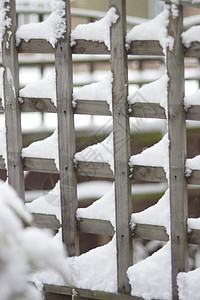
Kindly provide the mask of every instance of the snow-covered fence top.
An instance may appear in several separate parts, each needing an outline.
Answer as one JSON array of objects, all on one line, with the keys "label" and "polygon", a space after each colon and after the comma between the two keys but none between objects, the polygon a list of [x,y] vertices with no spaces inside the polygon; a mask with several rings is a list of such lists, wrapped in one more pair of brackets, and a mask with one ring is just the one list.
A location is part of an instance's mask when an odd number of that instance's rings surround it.
[{"label": "snow-covered fence top", "polygon": [[[40,199],[26,207],[36,214],[36,222],[51,223],[49,227],[56,229],[62,228],[62,237],[67,249],[66,267],[71,274],[71,287],[61,287],[62,283],[51,277],[41,279],[46,282],[45,289],[46,299],[57,298],[61,299],[67,295],[89,299],[172,299],[198,299],[200,293],[198,283],[200,271],[188,272],[188,243],[200,244],[199,220],[188,219],[187,196],[187,183],[199,184],[200,167],[198,167],[199,157],[187,160],[186,151],[186,119],[200,120],[198,97],[200,93],[184,98],[184,56],[200,57],[200,48],[198,28],[192,28],[182,34],[182,5],[166,4],[164,11],[150,22],[135,26],[127,35],[126,30],[126,9],[124,0],[109,0],[110,8],[106,16],[97,22],[78,26],[72,33],[70,26],[70,0],[52,0],[52,14],[41,24],[27,24],[17,30],[16,25],[15,1],[4,0],[2,14],[4,21],[1,32],[3,37],[2,52],[3,69],[2,73],[3,86],[1,111],[5,113],[6,127],[1,131],[0,166],[7,169],[9,182],[23,199],[24,185],[23,170],[59,173],[60,179],[52,194],[48,194],[46,200]],[[72,53],[79,54],[110,54],[111,70],[105,79],[100,82],[84,87],[73,93]],[[113,119],[113,131],[103,142],[76,153],[74,121],[74,113],[79,114],[110,115]],[[143,87],[133,94],[128,96],[128,80],[127,57],[129,55],[165,55],[166,70],[160,79]],[[168,131],[159,143],[137,155],[131,155],[129,117],[157,118],[166,119]],[[46,140],[30,145],[27,149],[22,149],[22,141],[20,115],[24,111],[38,111],[58,113],[58,127],[52,136]],[[49,78],[36,83],[32,83],[19,91],[18,68],[18,56],[19,52],[28,53],[55,53],[55,73]],[[132,214],[131,179],[160,182],[168,181],[168,187],[164,195],[155,206],[137,214]],[[78,209],[77,192],[77,174],[115,179],[112,188],[100,199],[86,209]],[[133,265],[133,242],[136,238],[163,241],[167,242],[163,248],[142,262]],[[112,237],[111,242],[79,256],[79,232],[106,234]],[[189,4],[200,7],[199,1],[179,1],[179,4]]]}]

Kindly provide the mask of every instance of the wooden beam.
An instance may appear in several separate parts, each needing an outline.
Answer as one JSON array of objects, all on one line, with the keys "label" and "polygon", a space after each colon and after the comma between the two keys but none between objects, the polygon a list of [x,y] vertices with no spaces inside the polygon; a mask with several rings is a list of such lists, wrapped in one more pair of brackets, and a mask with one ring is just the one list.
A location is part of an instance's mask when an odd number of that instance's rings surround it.
[{"label": "wooden beam", "polygon": [[59,221],[56,217],[55,215],[50,215],[39,213],[32,213],[33,219],[33,225],[38,227],[41,228],[47,228],[53,230],[58,230],[61,226],[61,225]]},{"label": "wooden beam", "polygon": [[134,228],[132,232],[132,235],[134,239],[138,239],[153,240],[164,241],[168,241],[169,239],[168,235],[166,232],[166,231],[165,227],[161,226],[145,224],[141,224],[137,223]]},{"label": "wooden beam", "polygon": [[110,166],[106,163],[96,162],[78,161],[77,170],[77,174],[80,176],[86,176],[108,178],[114,178],[113,172],[111,171]]},{"label": "wooden beam", "polygon": [[[100,291],[95,291],[77,288],[76,287],[72,287],[53,285],[49,285],[45,284],[44,287],[44,295],[46,300],[54,299],[55,300],[57,299],[62,300],[66,299],[66,295],[73,295],[75,294],[78,295],[73,297],[79,299],[84,299],[105,300],[143,300],[143,298],[117,293],[111,293]],[[56,299],[57,295],[59,295],[58,298],[57,297]],[[62,296],[64,297],[59,297]]]},{"label": "wooden beam", "polygon": [[106,235],[113,236],[115,231],[110,221],[94,219],[82,218],[79,219],[81,220],[77,220],[78,231],[82,232],[96,234]]},{"label": "wooden beam", "polygon": [[57,174],[59,173],[56,167],[54,159],[40,158],[28,157],[24,157],[23,160],[23,170],[26,171],[37,172],[48,173]]},{"label": "wooden beam", "polygon": [[172,6],[170,10],[168,33],[173,38],[174,42],[173,49],[171,50],[167,48],[166,64],[168,77],[169,77],[168,92],[168,134],[170,146],[169,147],[169,182],[170,204],[171,234],[171,248],[172,270],[172,296],[173,300],[178,299],[177,278],[177,274],[180,272],[187,272],[188,268],[188,250],[186,224],[187,224],[188,210],[187,184],[185,176],[186,144],[186,132],[185,115],[183,102],[184,94],[184,61],[183,48],[181,42],[181,34],[183,25],[182,6],[178,6],[178,17],[173,17]]},{"label": "wooden beam", "polygon": [[163,168],[161,167],[144,166],[140,165],[134,165],[133,168],[132,174],[130,174],[132,178],[138,181],[142,181],[159,182],[166,182],[166,174]]},{"label": "wooden beam", "polygon": [[163,56],[163,50],[161,46],[160,45],[159,41],[155,40],[144,40],[140,41],[136,40],[137,41],[132,41],[130,45],[130,49],[128,51],[128,55],[146,55],[159,56]]},{"label": "wooden beam", "polygon": [[15,189],[20,197],[24,200],[24,181],[22,163],[20,154],[22,147],[22,142],[21,121],[20,110],[18,100],[19,77],[18,66],[18,57],[15,40],[16,25],[16,21],[15,0],[7,2],[3,3],[5,4],[6,19],[11,19],[10,25],[5,28],[5,33],[3,38],[2,57],[2,62],[5,69],[4,76],[3,75],[4,83],[5,113],[6,134],[7,154],[8,181],[11,186]]},{"label": "wooden beam", "polygon": [[76,44],[72,47],[72,53],[75,54],[109,54],[110,52],[107,48],[107,46],[102,42],[91,41],[83,40],[76,40]]},{"label": "wooden beam", "polygon": [[45,112],[49,113],[51,112],[55,113],[57,112],[57,108],[55,106],[51,101],[49,98],[34,98],[22,97],[21,99],[20,108],[22,112]]},{"label": "wooden beam", "polygon": [[56,46],[55,55],[56,83],[57,108],[58,116],[58,133],[59,155],[60,182],[61,200],[62,230],[62,235],[63,241],[66,246],[68,255],[73,256],[79,254],[79,240],[76,225],[76,211],[78,207],[77,194],[77,180],[74,165],[74,157],[76,150],[74,120],[74,114],[72,105],[73,95],[73,85],[72,54],[70,43],[71,25],[70,0],[66,0],[65,13],[66,27],[66,31],[63,38],[60,38]]},{"label": "wooden beam", "polygon": [[126,272],[129,266],[132,265],[132,259],[133,255],[132,250],[132,244],[131,233],[129,225],[132,209],[131,182],[129,178],[129,168],[128,163],[130,156],[130,133],[127,98],[128,94],[128,81],[127,58],[127,52],[125,48],[126,24],[126,1],[120,0],[109,0],[109,7],[115,7],[119,17],[116,23],[111,26],[111,70],[113,75],[112,92],[113,118],[113,137],[114,159],[115,187],[116,226],[117,259],[117,274],[118,292],[128,294],[130,293],[130,287]]}]

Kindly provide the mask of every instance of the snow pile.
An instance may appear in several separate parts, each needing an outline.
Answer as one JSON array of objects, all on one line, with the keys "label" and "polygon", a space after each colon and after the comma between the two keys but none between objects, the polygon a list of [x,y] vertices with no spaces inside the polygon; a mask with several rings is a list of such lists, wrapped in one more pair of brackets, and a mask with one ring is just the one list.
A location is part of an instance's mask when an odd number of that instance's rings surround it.
[{"label": "snow pile", "polygon": [[200,290],[199,286],[200,276],[200,268],[198,268],[194,270],[186,273],[179,273],[177,277],[178,290],[179,294],[179,298],[182,300],[199,300],[200,298]]},{"label": "snow pile", "polygon": [[170,212],[169,195],[169,191],[167,188],[167,190],[160,200],[154,205],[138,213],[133,213],[131,217],[131,228],[132,226],[133,230],[136,223],[143,224],[148,224],[153,225],[164,226],[166,229],[169,236],[170,232]]},{"label": "snow pile", "polygon": [[165,109],[167,115],[167,91],[168,83],[169,79],[166,73],[165,73],[161,78],[155,81],[150,83],[143,86],[134,93],[131,95],[129,95],[128,99],[129,105],[130,105],[137,102],[142,103],[159,103],[161,107]]},{"label": "snow pile", "polygon": [[0,3],[0,53],[2,50],[2,46],[3,38],[5,31],[6,26],[8,29],[11,25],[11,19],[7,17],[6,16],[6,11],[4,7],[4,5],[7,1],[9,4],[10,0],[1,0]]},{"label": "snow pile", "polygon": [[128,269],[127,273],[131,287],[131,294],[134,296],[142,297],[147,300],[154,299],[171,299],[171,264],[170,245],[169,241],[163,248],[159,250],[144,260],[132,266]]},{"label": "snow pile", "polygon": [[26,148],[22,149],[22,157],[30,157],[41,158],[54,159],[57,168],[59,171],[59,167],[58,148],[58,136],[57,129],[56,129],[53,134],[49,137],[41,141],[38,141],[31,144]]},{"label": "snow pile", "polygon": [[18,197],[15,191],[13,190],[7,185],[0,182],[1,195],[0,208],[0,263],[1,267],[0,272],[0,290],[1,300],[18,299],[23,300],[35,300],[42,299],[42,296],[36,288],[27,281],[27,276],[31,274],[34,271],[45,268],[52,269],[60,273],[69,285],[67,271],[64,267],[64,259],[60,247],[52,240],[52,236],[41,230],[34,228],[25,228],[22,222],[22,219],[26,224],[30,224],[32,220],[31,216],[25,211],[22,201]]},{"label": "snow pile", "polygon": [[58,181],[54,188],[51,191],[44,195],[34,200],[30,203],[27,203],[26,206],[27,211],[31,213],[35,213],[46,214],[55,215],[57,219],[61,222],[61,218],[60,199],[60,181]]},{"label": "snow pile", "polygon": [[115,226],[115,194],[114,183],[112,187],[103,197],[102,197],[98,200],[93,203],[93,204],[86,208],[78,208],[77,213],[77,215],[76,213],[78,219],[83,218],[95,219],[106,220],[110,221],[114,228]]},{"label": "snow pile", "polygon": [[116,9],[112,6],[107,13],[105,17],[95,22],[87,24],[80,24],[72,31],[71,36],[71,46],[75,45],[77,39],[82,39],[101,42],[104,42],[108,49],[109,51],[110,49],[110,28],[112,24],[117,22],[119,16],[116,13]]},{"label": "snow pile", "polygon": [[42,79],[35,82],[32,82],[28,84],[22,89],[19,91],[19,95],[20,97],[37,98],[50,98],[54,105],[56,106],[56,82],[55,73],[52,73],[49,77],[45,78]]},{"label": "snow pile", "polygon": [[168,134],[165,134],[161,141],[160,141],[154,145],[146,149],[141,153],[136,155],[131,156],[130,161],[130,167],[134,169],[134,165],[154,166],[155,167],[163,167],[166,173],[166,177],[168,180],[169,176],[169,145]]},{"label": "snow pile", "polygon": [[189,48],[191,46],[192,42],[200,42],[200,25],[196,26],[194,26],[188,29],[187,31],[183,32],[181,36],[182,38],[183,45],[187,48]]},{"label": "snow pile", "polygon": [[184,106],[186,111],[193,105],[199,105],[200,103],[200,90],[197,91],[197,92],[191,95],[185,96],[184,99]]},{"label": "snow pile", "polygon": [[16,39],[17,45],[19,45],[21,40],[22,39],[26,41],[27,42],[31,39],[46,39],[55,49],[55,46],[58,40],[59,39],[63,37],[65,32],[66,32],[66,21],[64,17],[65,15],[65,1],[63,0],[51,0],[50,5],[51,3],[52,12],[46,20],[40,23],[32,23],[23,25],[17,30],[16,35]]},{"label": "snow pile", "polygon": [[166,5],[164,11],[158,15],[153,19],[149,21],[136,26],[129,32],[127,33],[126,40],[127,44],[127,48],[129,48],[130,43],[135,40],[158,40],[164,51],[168,46],[171,50],[173,47],[173,38],[169,36],[168,37],[168,32],[167,28],[169,24],[169,7],[170,6]]},{"label": "snow pile", "polygon": [[199,231],[200,227],[200,217],[198,218],[189,218],[187,222],[188,226],[188,229],[198,229]]},{"label": "snow pile", "polygon": [[187,158],[185,166],[186,168],[186,176],[188,176],[188,178],[191,174],[192,170],[200,170],[200,155],[195,156],[194,158],[188,159]]},{"label": "snow pile", "polygon": [[108,105],[109,103],[110,110],[112,113],[112,88],[113,76],[111,72],[109,72],[109,73],[105,78],[98,82],[83,86],[75,92],[74,91],[73,97],[74,103],[73,101],[74,107],[76,104],[76,100],[102,100],[107,101]]},{"label": "snow pile", "polygon": [[114,172],[114,167],[113,148],[113,133],[111,133],[105,140],[100,143],[90,146],[80,152],[76,153],[75,155],[75,159],[78,161],[97,162],[104,162],[109,164],[112,171]]},{"label": "snow pile", "polygon": [[72,275],[72,279],[73,285],[79,288],[104,291],[109,292],[117,292],[117,278],[116,273],[117,275],[116,254],[116,240],[114,235],[112,240],[107,244],[103,246],[93,249],[86,253],[76,257],[67,258],[67,264],[71,270]]}]

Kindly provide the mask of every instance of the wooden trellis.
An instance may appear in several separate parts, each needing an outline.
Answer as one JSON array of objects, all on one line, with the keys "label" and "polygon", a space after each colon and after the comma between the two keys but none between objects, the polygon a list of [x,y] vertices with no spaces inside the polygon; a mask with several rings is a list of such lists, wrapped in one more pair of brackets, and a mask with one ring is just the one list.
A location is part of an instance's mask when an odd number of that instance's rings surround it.
[{"label": "wooden trellis", "polygon": [[[115,179],[117,273],[118,294],[105,293],[79,289],[75,289],[78,296],[72,296],[76,299],[140,299],[130,295],[130,288],[126,274],[127,269],[132,263],[132,238],[153,240],[168,241],[168,236],[164,227],[152,225],[137,224],[132,231],[129,224],[132,211],[131,188],[131,177],[137,180],[157,182],[167,181],[163,168],[135,165],[131,175],[128,163],[130,158],[130,138],[129,117],[166,119],[165,110],[157,103],[136,103],[132,105],[132,112],[128,113],[127,97],[128,93],[127,55],[142,55],[163,56],[163,51],[158,41],[133,41],[128,52],[125,47],[126,23],[126,11],[125,0],[109,0],[110,7],[115,7],[119,16],[118,20],[111,28],[111,51],[102,43],[83,40],[77,40],[76,46],[70,47],[71,18],[70,11],[70,0],[66,0],[66,12],[67,30],[64,37],[58,41],[55,49],[45,40],[32,39],[28,42],[22,41],[17,48],[15,42],[16,22],[15,1],[5,2],[7,17],[12,19],[11,27],[7,28],[4,36],[2,52],[2,61],[5,69],[4,78],[5,110],[1,108],[1,112],[5,112],[7,145],[7,169],[9,182],[24,199],[24,184],[23,171],[34,171],[52,173],[59,173],[53,159],[31,158],[26,157],[22,160],[20,154],[22,147],[22,140],[20,112],[52,112],[58,114],[59,159],[60,169],[62,225],[56,220],[54,216],[35,215],[35,222],[44,226],[45,222],[53,229],[62,228],[63,240],[67,247],[69,256],[79,255],[79,243],[78,232],[114,235],[114,229],[109,221],[83,219],[77,220],[75,216],[78,205],[77,198],[77,174]],[[183,103],[184,91],[184,57],[200,57],[200,43],[195,41],[190,48],[183,48],[180,36],[183,24],[182,5],[190,5],[200,8],[200,4],[193,4],[189,1],[179,1],[178,11],[180,17],[174,18],[170,10],[168,34],[173,37],[175,42],[172,51],[167,47],[166,66],[169,79],[168,90],[168,135],[170,143],[169,160],[169,179],[171,219],[172,293],[174,299],[178,299],[178,294],[176,281],[177,273],[188,271],[188,243],[200,244],[200,230],[192,230],[188,236],[186,225],[188,215],[187,200],[187,183],[200,185],[200,171],[194,170],[189,178],[185,178],[186,142],[186,120],[200,120],[200,106],[192,105],[185,114]],[[108,164],[96,162],[78,162],[78,167],[74,167],[75,141],[74,114],[105,115],[111,115],[106,101],[97,101],[77,100],[76,108],[72,107],[73,76],[72,67],[72,54],[109,54],[111,59],[111,68],[113,75],[112,95],[113,105],[114,164],[115,176],[111,171]],[[57,91],[57,108],[47,99],[22,98],[21,104],[18,100],[19,81],[18,77],[18,53],[55,53],[55,60]],[[66,295],[73,295],[73,288],[45,285],[45,299],[65,299]],[[5,168],[4,160],[0,156],[0,168]]]}]

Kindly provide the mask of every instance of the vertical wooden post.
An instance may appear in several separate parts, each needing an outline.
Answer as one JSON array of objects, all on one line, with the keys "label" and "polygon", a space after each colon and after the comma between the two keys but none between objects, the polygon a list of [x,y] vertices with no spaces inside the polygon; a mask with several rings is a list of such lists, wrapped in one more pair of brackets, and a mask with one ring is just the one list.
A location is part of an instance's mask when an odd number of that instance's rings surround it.
[{"label": "vertical wooden post", "polygon": [[116,23],[111,26],[111,68],[113,75],[112,95],[113,107],[113,126],[114,152],[115,188],[116,218],[116,229],[117,251],[118,292],[123,293],[130,293],[130,288],[126,274],[128,268],[132,263],[132,242],[129,224],[132,210],[131,187],[129,176],[129,168],[128,163],[130,156],[130,134],[128,110],[127,100],[128,90],[127,61],[127,56],[125,46],[126,24],[126,0],[110,0],[109,3],[110,7],[115,7],[119,17]]},{"label": "vertical wooden post", "polygon": [[177,17],[173,16],[173,13],[170,7],[170,14],[168,34],[174,38],[174,43],[173,50],[167,49],[167,70],[169,78],[168,95],[168,132],[170,144],[169,159],[169,177],[171,224],[171,247],[172,269],[172,289],[173,299],[178,299],[178,295],[176,279],[179,272],[183,272],[188,270],[188,255],[187,232],[186,223],[187,225],[188,209],[187,184],[184,172],[185,172],[186,148],[186,128],[184,108],[183,104],[184,90],[184,55],[181,40],[182,24],[183,26],[182,6],[178,6],[179,15]]},{"label": "vertical wooden post", "polygon": [[73,78],[72,77],[73,74],[72,69],[72,56],[70,44],[71,19],[70,8],[70,0],[66,0],[65,14],[66,22],[66,32],[64,37],[59,40],[56,47],[55,56],[56,79],[58,122],[58,131],[59,153],[60,180],[61,194],[62,233],[63,241],[67,247],[68,255],[73,256],[79,254],[79,244],[78,235],[76,227],[76,220],[75,216],[77,208],[77,181],[74,166],[75,142],[74,114],[72,104]]},{"label": "vertical wooden post", "polygon": [[21,198],[24,199],[24,182],[22,162],[20,154],[22,147],[21,117],[19,105],[18,100],[19,78],[18,61],[18,55],[16,47],[15,39],[16,25],[16,19],[15,0],[11,1],[5,2],[6,14],[6,18],[10,19],[10,25],[6,28],[3,40],[2,55],[2,62],[5,69],[4,76],[4,87],[5,109],[6,138],[7,144],[7,155],[8,181],[18,193]]}]

